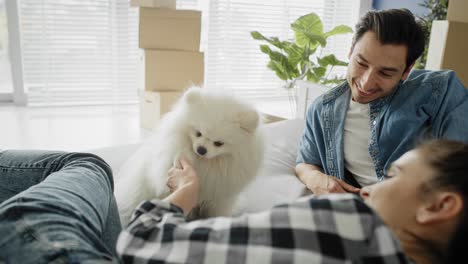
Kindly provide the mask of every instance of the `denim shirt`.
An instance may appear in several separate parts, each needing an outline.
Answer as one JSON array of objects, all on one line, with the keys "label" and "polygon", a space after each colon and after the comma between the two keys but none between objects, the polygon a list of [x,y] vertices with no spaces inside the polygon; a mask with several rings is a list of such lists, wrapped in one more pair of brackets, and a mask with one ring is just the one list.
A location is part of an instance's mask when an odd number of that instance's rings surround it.
[{"label": "denim shirt", "polygon": [[[429,138],[444,138],[468,142],[468,92],[453,71],[437,71],[413,70],[405,81],[401,81],[390,95],[369,102],[371,132],[368,149],[379,181],[383,179],[392,162],[411,149],[421,140]],[[320,166],[325,174],[332,175],[351,183],[345,178],[344,157],[344,125],[349,102],[351,98],[351,91],[347,83],[343,83],[317,98],[308,108],[304,132],[301,139],[296,163],[305,163]]]}]

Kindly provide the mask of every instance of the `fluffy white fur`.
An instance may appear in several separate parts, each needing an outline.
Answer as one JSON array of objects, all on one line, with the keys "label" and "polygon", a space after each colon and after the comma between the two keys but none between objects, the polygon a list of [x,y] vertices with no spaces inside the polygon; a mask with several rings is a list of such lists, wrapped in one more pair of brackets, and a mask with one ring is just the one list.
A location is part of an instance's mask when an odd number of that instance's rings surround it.
[{"label": "fluffy white fur", "polygon": [[263,159],[264,148],[263,139],[258,128],[260,120],[258,112],[251,106],[227,95],[207,91],[196,87],[189,89],[170,112],[161,120],[155,135],[142,145],[138,151],[124,164],[117,177],[115,193],[120,213],[122,224],[127,224],[130,219],[132,212],[141,201],[156,198],[163,198],[169,194],[169,190],[166,185],[167,173],[179,156],[184,155],[191,161],[200,178],[201,186],[198,204],[198,209],[192,217],[205,217],[230,215],[237,196],[241,191],[256,175]]}]

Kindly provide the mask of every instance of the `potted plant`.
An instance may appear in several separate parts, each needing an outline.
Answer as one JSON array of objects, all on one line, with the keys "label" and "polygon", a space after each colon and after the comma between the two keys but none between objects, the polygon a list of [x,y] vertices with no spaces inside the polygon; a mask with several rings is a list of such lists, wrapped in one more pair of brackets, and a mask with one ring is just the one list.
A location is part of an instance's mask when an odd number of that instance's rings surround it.
[{"label": "potted plant", "polygon": [[326,46],[328,37],[340,34],[352,33],[352,29],[344,25],[340,25],[327,32],[323,32],[323,25],[319,16],[314,13],[310,13],[300,17],[291,24],[291,28],[294,32],[294,40],[281,40],[276,37],[266,37],[257,31],[252,31],[251,35],[254,39],[267,42],[267,44],[260,45],[260,50],[269,56],[270,61],[268,62],[267,67],[274,71],[279,78],[285,81],[284,87],[290,91],[293,90],[293,100],[297,97],[298,101],[290,100],[293,104],[297,105],[296,110],[296,117],[303,117],[309,100],[306,95],[308,95],[312,85],[310,83],[318,84],[311,88],[319,91],[319,95],[329,86],[334,85],[343,81],[343,77],[337,76],[330,76],[330,73],[334,67],[341,66],[347,66],[346,62],[339,60],[332,54],[322,55],[322,51]]},{"label": "potted plant", "polygon": [[424,22],[425,20],[426,36],[425,35],[426,42],[425,47],[423,53],[419,59],[416,63],[415,68],[420,69],[424,69],[426,65],[427,60],[427,56],[429,43],[432,26],[433,21],[438,20],[445,20],[447,16],[447,12],[449,0],[425,0],[418,5],[427,9],[428,13],[423,16]]}]

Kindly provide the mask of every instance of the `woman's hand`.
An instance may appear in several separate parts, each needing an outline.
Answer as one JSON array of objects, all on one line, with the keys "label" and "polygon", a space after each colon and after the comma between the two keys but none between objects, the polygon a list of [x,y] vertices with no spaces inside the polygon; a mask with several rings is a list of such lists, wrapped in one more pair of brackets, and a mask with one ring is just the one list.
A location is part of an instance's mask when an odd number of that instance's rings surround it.
[{"label": "woman's hand", "polygon": [[173,167],[168,171],[168,178],[166,183],[171,193],[169,196],[164,199],[175,205],[180,207],[184,212],[185,216],[197,205],[198,201],[199,191],[200,185],[198,176],[196,172],[190,163],[185,157],[181,156],[178,162],[181,166]]}]

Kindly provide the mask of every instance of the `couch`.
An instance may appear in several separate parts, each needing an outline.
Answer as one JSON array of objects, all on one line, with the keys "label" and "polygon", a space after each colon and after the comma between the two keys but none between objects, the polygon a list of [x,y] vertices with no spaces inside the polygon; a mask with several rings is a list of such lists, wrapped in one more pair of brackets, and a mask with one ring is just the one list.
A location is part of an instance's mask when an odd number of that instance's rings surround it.
[{"label": "couch", "polygon": [[[253,182],[241,193],[232,214],[237,215],[248,212],[255,212],[270,208],[274,205],[291,201],[304,194],[305,188],[295,175],[294,171],[295,163],[295,159],[297,154],[298,142],[302,133],[304,125],[304,120],[298,119],[292,120],[285,120],[273,123],[263,124],[261,127],[265,136],[266,146],[265,158],[260,172]],[[90,152],[100,156],[109,163],[113,170],[115,177],[120,167],[127,158],[138,148],[138,144],[132,144],[91,150]]]}]

